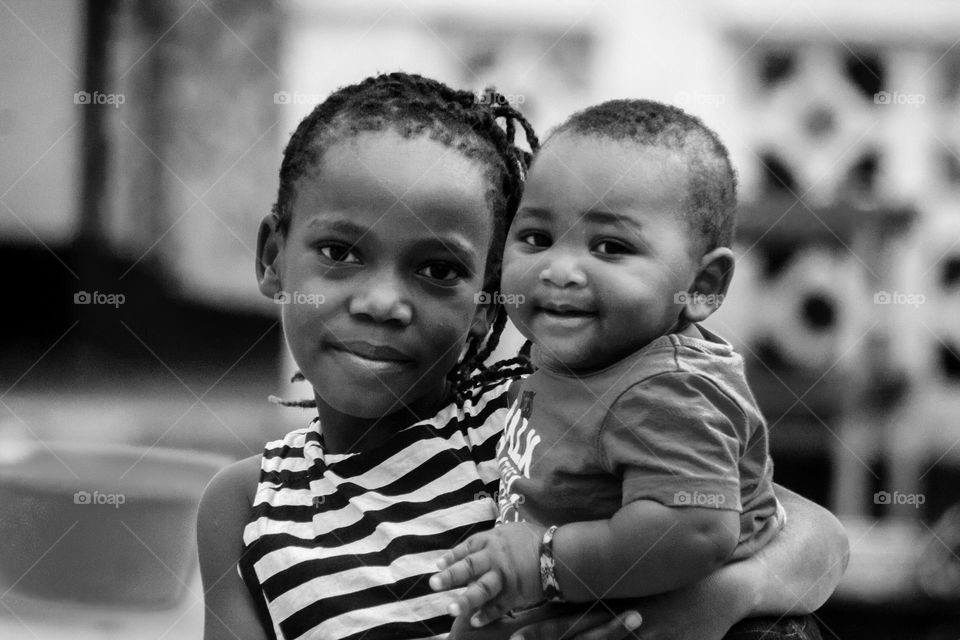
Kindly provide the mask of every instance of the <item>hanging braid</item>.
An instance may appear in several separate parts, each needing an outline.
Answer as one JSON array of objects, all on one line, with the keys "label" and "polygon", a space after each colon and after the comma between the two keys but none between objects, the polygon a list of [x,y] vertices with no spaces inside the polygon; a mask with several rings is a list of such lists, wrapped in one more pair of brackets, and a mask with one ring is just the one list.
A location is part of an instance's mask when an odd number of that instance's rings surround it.
[{"label": "hanging braid", "polygon": [[[300,123],[285,149],[281,166],[278,198],[273,210],[277,218],[277,231],[284,234],[289,230],[293,200],[298,180],[319,165],[324,151],[339,141],[367,132],[392,130],[407,138],[425,135],[483,164],[491,188],[487,195],[494,217],[493,236],[486,262],[484,291],[498,289],[506,233],[520,203],[526,173],[539,146],[539,141],[532,127],[522,114],[493,89],[487,89],[484,94],[490,100],[481,100],[472,92],[454,89],[442,83],[417,75],[398,72],[370,77],[359,83],[342,88],[331,95]],[[498,378],[515,377],[529,370],[527,357],[516,358],[488,367],[484,364],[498,344],[507,319],[506,310],[494,298],[490,331],[481,339],[470,336],[463,356],[447,377],[457,401],[464,402],[481,385]],[[314,407],[314,400],[287,402],[272,396],[271,401],[287,406]],[[515,144],[518,123],[522,127],[530,152]],[[302,374],[297,374],[292,381],[304,380]]]}]

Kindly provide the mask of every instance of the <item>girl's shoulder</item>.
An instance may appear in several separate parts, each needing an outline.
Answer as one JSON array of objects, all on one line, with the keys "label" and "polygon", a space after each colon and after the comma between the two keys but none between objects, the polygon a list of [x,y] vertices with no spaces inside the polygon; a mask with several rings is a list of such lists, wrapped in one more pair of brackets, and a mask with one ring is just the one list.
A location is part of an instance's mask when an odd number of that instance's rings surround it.
[{"label": "girl's shoulder", "polygon": [[251,513],[253,497],[260,466],[260,455],[255,455],[230,464],[220,470],[209,483],[202,497],[197,518],[197,538],[201,579],[203,583],[205,605],[212,615],[206,615],[205,637],[231,637],[222,621],[229,620],[229,627],[259,630],[261,625],[246,586],[236,570],[237,564],[243,556],[242,532]]},{"label": "girl's shoulder", "polygon": [[256,454],[228,465],[217,472],[204,491],[198,514],[198,534],[202,539],[203,527],[213,527],[221,534],[230,530],[242,531],[250,515],[261,469],[261,454]]}]

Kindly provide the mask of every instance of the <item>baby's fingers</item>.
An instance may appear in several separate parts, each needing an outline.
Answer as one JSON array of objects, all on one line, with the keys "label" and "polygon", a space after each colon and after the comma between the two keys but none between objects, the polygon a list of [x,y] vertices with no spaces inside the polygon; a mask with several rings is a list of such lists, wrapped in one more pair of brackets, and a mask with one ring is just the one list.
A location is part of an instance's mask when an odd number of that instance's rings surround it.
[{"label": "baby's fingers", "polygon": [[471,583],[461,595],[449,606],[448,611],[453,617],[465,612],[471,612],[476,611],[495,598],[501,593],[503,585],[499,573],[494,571],[488,571],[475,581]]},{"label": "baby's fingers", "polygon": [[430,578],[429,585],[436,591],[445,590],[467,585],[477,580],[491,569],[492,565],[488,554],[482,551],[468,555],[461,560],[453,563]]},{"label": "baby's fingers", "polygon": [[470,622],[472,627],[482,627],[501,618],[506,613],[507,609],[504,605],[497,601],[492,602],[494,603],[489,603],[484,606],[475,614],[471,617]]},{"label": "baby's fingers", "polygon": [[445,569],[456,562],[465,558],[471,554],[484,548],[486,541],[486,532],[472,535],[463,542],[457,545],[450,550],[443,554],[437,564],[440,569]]}]

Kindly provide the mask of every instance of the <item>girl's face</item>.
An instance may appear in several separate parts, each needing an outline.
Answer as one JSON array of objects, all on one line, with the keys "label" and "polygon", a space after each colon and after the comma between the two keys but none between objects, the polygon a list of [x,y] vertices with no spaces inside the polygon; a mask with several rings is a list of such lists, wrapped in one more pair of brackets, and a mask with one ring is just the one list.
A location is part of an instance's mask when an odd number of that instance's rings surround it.
[{"label": "girl's face", "polygon": [[286,237],[280,238],[276,264],[279,286],[275,292],[261,286],[267,295],[285,294],[282,315],[285,338],[300,369],[315,389],[319,407],[357,418],[378,419],[400,410],[428,418],[444,395],[445,377],[456,363],[470,333],[484,334],[487,327],[483,306],[478,307],[476,295],[482,288],[486,259],[493,232],[493,215],[486,195],[489,185],[479,164],[447,146],[423,136],[409,139],[389,131],[363,133],[327,148],[320,166],[299,179],[292,205],[292,219]]}]

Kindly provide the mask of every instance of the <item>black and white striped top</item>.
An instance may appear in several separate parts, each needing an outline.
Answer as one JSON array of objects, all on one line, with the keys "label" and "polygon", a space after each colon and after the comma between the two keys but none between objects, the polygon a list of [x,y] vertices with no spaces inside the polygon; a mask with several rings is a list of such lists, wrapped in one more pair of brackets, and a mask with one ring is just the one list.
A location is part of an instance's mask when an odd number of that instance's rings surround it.
[{"label": "black and white striped top", "polygon": [[240,562],[240,573],[259,606],[264,625],[282,639],[405,639],[443,637],[453,622],[446,610],[450,595],[434,593],[427,584],[441,554],[475,532],[493,527],[496,512],[494,498],[499,480],[495,451],[508,408],[508,380],[485,388],[478,400],[463,405],[451,404],[432,418],[403,429],[379,448],[352,454],[325,454],[318,421],[265,446],[251,520],[244,529],[245,552]]}]

